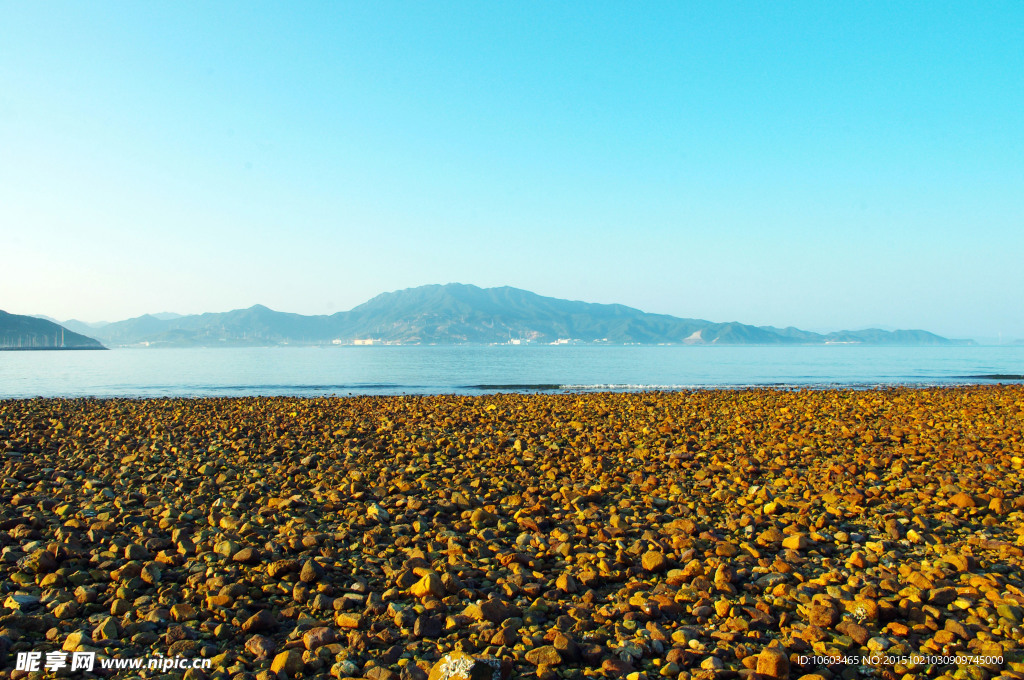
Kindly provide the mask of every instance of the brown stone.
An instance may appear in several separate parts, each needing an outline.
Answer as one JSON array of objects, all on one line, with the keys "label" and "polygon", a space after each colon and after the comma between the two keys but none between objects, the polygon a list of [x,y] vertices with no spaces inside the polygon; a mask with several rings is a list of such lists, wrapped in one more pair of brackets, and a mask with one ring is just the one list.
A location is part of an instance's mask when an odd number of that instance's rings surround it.
[{"label": "brown stone", "polygon": [[496,624],[500,624],[511,617],[521,615],[521,610],[514,606],[508,605],[498,600],[488,599],[467,606],[463,611],[463,615],[473,620],[480,621],[488,621]]},{"label": "brown stone", "polygon": [[737,555],[739,551],[739,547],[734,543],[728,541],[724,541],[717,544],[715,548],[715,554],[722,557],[733,557]]},{"label": "brown stone", "polygon": [[300,675],[304,669],[304,663],[302,659],[302,655],[297,649],[291,649],[280,653],[275,656],[271,665],[271,672],[279,674],[283,672],[287,677],[295,677]]},{"label": "brown stone", "polygon": [[162,571],[156,563],[148,563],[140,570],[140,576],[143,581],[151,585],[158,585],[162,578]]},{"label": "brown stone", "polygon": [[551,666],[561,665],[562,659],[561,655],[553,645],[546,645],[540,647],[534,648],[528,651],[525,657],[528,662],[538,666],[544,665]]},{"label": "brown stone", "polygon": [[254,635],[245,642],[245,649],[259,658],[267,658],[276,652],[277,646],[273,640],[262,635]]},{"label": "brown stone", "polygon": [[789,676],[790,668],[789,658],[785,651],[779,648],[770,647],[762,650],[758,656],[756,671],[758,674],[763,675],[780,680],[787,680]]},{"label": "brown stone", "polygon": [[967,628],[963,624],[956,620],[951,618],[947,618],[944,623],[944,628],[949,631],[960,637],[961,639],[966,640],[970,639],[971,635]]},{"label": "brown stone", "polygon": [[296,572],[300,570],[300,566],[298,561],[293,559],[286,559],[273,562],[268,566],[267,571],[268,575],[272,578],[279,578],[286,574]]},{"label": "brown stone", "polygon": [[976,507],[976,502],[972,496],[964,492],[960,492],[949,498],[949,503],[960,508],[971,508]]},{"label": "brown stone", "polygon": [[168,627],[164,635],[164,639],[166,644],[170,645],[180,640],[189,639],[193,638],[192,631],[187,627],[179,625],[173,625]]},{"label": "brown stone", "polygon": [[364,678],[371,680],[400,680],[400,675],[383,666],[376,666],[364,672]]},{"label": "brown stone", "polygon": [[446,590],[439,575],[435,571],[430,571],[410,587],[409,592],[413,597],[422,598],[430,596],[440,599],[446,595]]},{"label": "brown stone", "polygon": [[661,572],[668,568],[668,562],[664,554],[660,551],[656,551],[652,550],[647,552],[642,556],[641,561],[643,569],[649,572]]},{"label": "brown stone", "polygon": [[575,579],[571,574],[563,573],[556,578],[555,587],[562,592],[569,594],[575,593],[579,590]]},{"label": "brown stone", "polygon": [[279,624],[275,616],[269,610],[261,610],[248,618],[241,626],[242,631],[246,633],[255,633],[273,630],[277,628]]},{"label": "brown stone", "polygon": [[520,640],[520,636],[518,632],[511,628],[501,628],[493,635],[489,641],[491,645],[502,646],[512,646]]},{"label": "brown stone", "polygon": [[887,629],[894,635],[901,637],[908,635],[910,630],[908,626],[899,622],[893,621],[888,624]]},{"label": "brown stone", "polygon": [[126,560],[148,560],[153,556],[142,546],[136,543],[132,543],[125,547],[124,556]]},{"label": "brown stone", "polygon": [[338,627],[346,629],[356,629],[360,627],[362,623],[362,616],[356,614],[345,612],[340,612],[336,615],[335,622]]},{"label": "brown stone", "polygon": [[424,670],[414,663],[409,663],[402,667],[399,676],[399,680],[428,680],[428,673]]},{"label": "brown stone", "polygon": [[848,609],[849,615],[856,618],[858,622],[871,621],[877,621],[880,615],[880,608],[879,603],[875,599],[856,599]]},{"label": "brown stone", "polygon": [[314,650],[322,646],[332,644],[338,639],[337,633],[333,629],[326,627],[317,627],[309,630],[302,636],[303,644],[307,650]]},{"label": "brown stone", "polygon": [[444,627],[442,618],[434,616],[420,615],[414,620],[413,632],[414,636],[422,638],[424,637],[435,638],[442,634]]},{"label": "brown stone", "polygon": [[778,528],[773,526],[761,532],[755,539],[758,544],[765,547],[779,544],[784,540],[785,536]]},{"label": "brown stone", "polygon": [[782,547],[787,549],[796,550],[803,550],[811,546],[812,544],[811,540],[803,533],[798,533],[786,537],[782,542]]},{"label": "brown stone", "polygon": [[324,568],[314,560],[309,560],[304,563],[300,572],[300,581],[307,584],[314,583],[320,580],[324,574]]},{"label": "brown stone", "polygon": [[839,627],[840,632],[852,638],[857,645],[864,645],[871,635],[865,627],[855,623],[845,622],[840,629]]},{"label": "brown stone", "polygon": [[831,628],[840,620],[840,614],[837,608],[831,603],[818,603],[811,605],[808,611],[808,620],[811,625],[823,628]]},{"label": "brown stone", "polygon": [[480,608],[481,614],[484,619],[493,623],[499,624],[512,617],[520,615],[522,611],[517,607],[508,605],[498,600],[489,599],[480,603]]},{"label": "brown stone", "polygon": [[60,620],[65,620],[70,619],[78,615],[79,609],[79,604],[75,601],[71,601],[63,602],[59,604],[53,609],[53,613],[56,618]]},{"label": "brown stone", "polygon": [[928,602],[933,605],[943,607],[955,601],[958,595],[956,589],[952,587],[945,587],[941,588],[933,588],[928,593]]},{"label": "brown stone", "polygon": [[119,635],[119,630],[117,624],[111,617],[106,617],[93,631],[92,636],[94,640],[117,640]]},{"label": "brown stone", "polygon": [[630,663],[618,658],[612,657],[604,660],[601,665],[602,670],[614,677],[624,677],[633,671],[633,667]]},{"label": "brown stone", "polygon": [[810,643],[819,642],[829,638],[829,634],[821,627],[812,624],[808,626],[800,633],[800,637]]},{"label": "brown stone", "polygon": [[511,665],[490,657],[471,656],[459,651],[453,651],[443,656],[432,668],[427,680],[508,680],[511,674]]},{"label": "brown stone", "polygon": [[927,576],[919,571],[915,571],[908,575],[906,579],[909,584],[923,591],[929,591],[934,585],[933,581]]},{"label": "brown stone", "polygon": [[195,619],[197,615],[195,610],[190,604],[184,603],[180,603],[171,607],[170,612],[171,618],[175,621],[181,622]]}]

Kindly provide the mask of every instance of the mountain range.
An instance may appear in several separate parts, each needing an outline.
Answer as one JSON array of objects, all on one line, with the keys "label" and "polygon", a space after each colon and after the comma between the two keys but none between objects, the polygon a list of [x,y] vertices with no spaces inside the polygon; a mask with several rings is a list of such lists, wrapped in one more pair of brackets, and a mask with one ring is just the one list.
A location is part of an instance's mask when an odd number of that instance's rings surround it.
[{"label": "mountain range", "polygon": [[511,287],[482,288],[455,284],[429,285],[381,294],[347,312],[311,316],[275,311],[261,305],[222,313],[146,315],[109,324],[88,324],[73,320],[62,322],[67,329],[96,339],[109,346],[145,346],[154,347],[367,344],[539,344],[560,343],[643,344],[841,344],[941,345],[959,343],[925,331],[872,329],[821,334],[789,327],[754,326],[735,322],[722,323],[650,313],[618,304],[597,304],[546,297]]},{"label": "mountain range", "polygon": [[0,310],[0,350],[87,349],[105,349],[99,342],[92,338],[72,331],[52,321],[36,317],[12,314]]}]

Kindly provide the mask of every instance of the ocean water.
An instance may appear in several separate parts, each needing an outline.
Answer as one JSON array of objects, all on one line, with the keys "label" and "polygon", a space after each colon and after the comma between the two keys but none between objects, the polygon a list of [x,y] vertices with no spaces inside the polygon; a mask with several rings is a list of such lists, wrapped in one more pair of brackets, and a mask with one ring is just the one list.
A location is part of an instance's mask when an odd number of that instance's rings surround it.
[{"label": "ocean water", "polygon": [[803,387],[1019,383],[1024,370],[1024,346],[882,347],[833,345],[776,347],[768,346],[407,346],[184,349],[122,349],[103,351],[0,352],[0,398],[54,397],[240,396],[245,395],[342,396],[354,394],[477,394],[494,392],[667,390],[751,386]]}]

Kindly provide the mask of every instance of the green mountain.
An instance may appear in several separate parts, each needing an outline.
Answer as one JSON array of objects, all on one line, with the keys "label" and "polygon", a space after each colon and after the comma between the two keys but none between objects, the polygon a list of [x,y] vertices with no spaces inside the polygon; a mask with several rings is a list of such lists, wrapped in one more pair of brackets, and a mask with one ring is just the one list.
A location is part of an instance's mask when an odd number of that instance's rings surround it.
[{"label": "green mountain", "polygon": [[220,313],[208,313],[160,319],[152,314],[109,324],[95,331],[96,335],[112,345],[183,346],[261,346],[287,344],[327,344],[333,339],[329,325],[325,323],[327,316],[309,316],[273,311],[262,305],[256,305],[251,308]]},{"label": "green mountain", "polygon": [[358,342],[405,344],[428,344],[553,343],[557,341],[614,344],[813,344],[836,343],[892,344],[948,344],[952,341],[924,331],[845,331],[824,335],[792,328],[757,327],[736,322],[720,323],[648,313],[624,305],[587,303],[546,297],[512,287],[483,288],[460,284],[423,286],[379,295],[347,312],[310,316],[273,311],[261,305],[229,312],[182,316],[168,315],[147,315],[94,328],[93,335],[112,346],[250,346],[348,344]]},{"label": "green mountain", "polygon": [[31,316],[11,314],[0,310],[0,350],[49,350],[72,349],[106,349],[99,342],[90,337],[71,331],[52,321]]}]

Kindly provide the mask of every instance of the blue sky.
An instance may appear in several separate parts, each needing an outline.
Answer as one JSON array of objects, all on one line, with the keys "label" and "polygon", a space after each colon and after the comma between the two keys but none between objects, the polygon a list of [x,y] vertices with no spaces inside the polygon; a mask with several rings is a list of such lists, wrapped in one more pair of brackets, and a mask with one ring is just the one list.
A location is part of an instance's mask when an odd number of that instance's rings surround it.
[{"label": "blue sky", "polygon": [[115,320],[148,312],[222,311],[259,303],[290,312],[329,313],[350,308],[380,292],[431,283],[510,285],[557,297],[617,303],[680,316],[827,330],[876,326],[929,329],[953,337],[1024,337],[1024,3],[1002,3],[550,3],[0,3],[0,223],[5,263],[0,273],[0,309],[68,318]]}]

